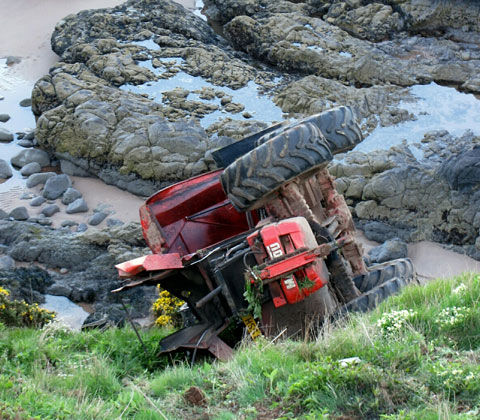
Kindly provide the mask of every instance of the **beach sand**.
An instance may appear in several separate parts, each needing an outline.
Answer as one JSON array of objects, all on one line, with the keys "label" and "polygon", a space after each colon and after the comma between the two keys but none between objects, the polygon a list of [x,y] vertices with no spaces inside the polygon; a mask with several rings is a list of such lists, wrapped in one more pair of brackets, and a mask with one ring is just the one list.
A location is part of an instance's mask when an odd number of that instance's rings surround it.
[{"label": "beach sand", "polygon": [[[58,58],[50,49],[50,36],[57,22],[67,15],[85,9],[111,7],[121,4],[121,0],[9,0],[0,0],[1,19],[0,32],[0,57],[13,56],[21,57],[22,61],[9,69],[10,77],[14,80],[18,77],[32,83],[45,74]],[[72,177],[74,187],[82,192],[91,210],[87,214],[65,215],[65,206],[58,204],[63,210],[52,217],[55,226],[59,225],[60,221],[67,219],[85,223],[91,212],[99,203],[110,205],[115,212],[112,216],[123,221],[138,221],[138,209],[144,199],[106,184],[97,179]],[[468,257],[446,250],[437,244],[426,241],[408,245],[409,253],[422,280],[440,277],[449,277],[465,271],[480,271],[480,263]],[[8,211],[19,205],[25,205],[33,217],[40,211],[29,206],[28,202],[19,198],[24,189],[17,186],[8,192],[0,194],[0,208]],[[366,252],[377,244],[369,241],[360,233],[360,237]],[[194,9],[196,0],[181,0],[176,1],[189,9]],[[28,192],[40,193],[36,189]],[[98,226],[103,227],[105,222]]]}]

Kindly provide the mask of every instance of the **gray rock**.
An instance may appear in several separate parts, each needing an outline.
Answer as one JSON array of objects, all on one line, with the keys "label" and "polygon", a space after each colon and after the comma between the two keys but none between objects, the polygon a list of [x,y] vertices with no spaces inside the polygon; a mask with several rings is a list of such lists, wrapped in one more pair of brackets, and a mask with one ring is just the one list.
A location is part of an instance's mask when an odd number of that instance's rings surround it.
[{"label": "gray rock", "polygon": [[42,172],[44,173],[39,173],[30,175],[27,180],[26,183],[27,188],[32,188],[38,185],[43,184],[50,178],[56,176],[56,173],[52,172]]},{"label": "gray rock", "polygon": [[470,190],[480,184],[480,145],[476,145],[472,150],[464,151],[457,155],[453,156],[440,166],[439,173],[444,176],[449,184],[453,189]]},{"label": "gray rock", "polygon": [[38,196],[34,198],[33,198],[29,204],[31,205],[29,206],[37,207],[43,204],[46,200],[43,196]]},{"label": "gray rock", "polygon": [[79,223],[71,220],[64,220],[61,222],[61,226],[64,227],[68,227],[77,226],[78,224]]},{"label": "gray rock", "polygon": [[38,218],[37,223],[43,226],[51,226],[53,222],[52,221],[50,218],[44,217],[42,218]]},{"label": "gray rock", "polygon": [[47,179],[43,192],[43,196],[48,199],[56,199],[63,195],[66,190],[71,187],[72,183],[68,175],[62,174]]},{"label": "gray rock", "polygon": [[92,174],[71,162],[67,160],[61,159],[60,162],[61,171],[65,174],[66,174],[73,176],[90,177],[93,175]]},{"label": "gray rock", "polygon": [[70,187],[64,193],[61,200],[63,204],[67,205],[78,199],[82,197],[82,193],[74,188]]},{"label": "gray rock", "polygon": [[32,99],[30,98],[26,98],[22,100],[21,100],[19,104],[22,107],[30,107],[32,104]]},{"label": "gray rock", "polygon": [[14,137],[12,133],[8,130],[4,128],[0,127],[0,142],[9,142],[13,141]]},{"label": "gray rock", "polygon": [[18,145],[25,148],[30,148],[34,146],[33,142],[29,140],[26,140],[22,139],[17,142],[17,146]]},{"label": "gray rock", "polygon": [[15,64],[19,64],[21,61],[21,57],[15,56],[7,56],[6,63],[7,67],[8,66]]},{"label": "gray rock", "polygon": [[41,172],[41,167],[39,163],[35,162],[30,162],[32,163],[27,164],[21,168],[20,173],[24,176],[29,176],[35,173],[37,173]]},{"label": "gray rock", "polygon": [[9,164],[5,160],[1,159],[0,160],[0,179],[6,179],[11,177],[12,175],[12,170]]},{"label": "gray rock", "polygon": [[24,166],[29,163],[35,162],[39,163],[41,167],[50,166],[50,159],[48,155],[45,151],[37,149],[26,149],[21,151],[10,159],[13,166],[20,167],[20,168]]},{"label": "gray rock", "polygon": [[8,121],[10,119],[10,115],[6,114],[0,114],[0,122],[4,123]]},{"label": "gray rock", "polygon": [[35,195],[31,192],[23,192],[20,197],[21,200],[31,200]]},{"label": "gray rock", "polygon": [[0,220],[3,220],[8,218],[9,216],[7,215],[9,214],[4,211],[5,210],[0,209]]},{"label": "gray rock", "polygon": [[27,220],[29,217],[28,211],[27,211],[26,207],[22,206],[14,208],[9,214],[9,218],[10,217],[16,220],[23,221]]},{"label": "gray rock", "polygon": [[404,258],[408,257],[408,252],[406,243],[398,239],[392,239],[377,247],[371,249],[368,254],[372,263],[381,263],[392,260],[400,258]]},{"label": "gray rock", "polygon": [[76,232],[81,233],[87,231],[88,227],[85,223],[80,223],[77,228],[76,231]]},{"label": "gray rock", "polygon": [[101,223],[108,215],[108,213],[100,211],[95,213],[88,219],[88,223],[93,226],[95,226]]},{"label": "gray rock", "polygon": [[9,256],[7,255],[1,255],[0,258],[0,270],[10,270],[15,268],[15,260]]},{"label": "gray rock", "polygon": [[42,214],[47,217],[50,217],[61,210],[60,209],[56,204],[51,204],[46,206],[42,209],[41,214]]},{"label": "gray rock", "polygon": [[33,140],[35,136],[35,131],[31,129],[25,133],[24,139],[27,140]]},{"label": "gray rock", "polygon": [[106,222],[107,227],[119,226],[124,224],[124,222],[118,219],[114,218],[108,218]]},{"label": "gray rock", "polygon": [[83,198],[78,198],[67,206],[66,213],[69,214],[73,214],[83,212],[87,212],[88,208],[87,204]]}]

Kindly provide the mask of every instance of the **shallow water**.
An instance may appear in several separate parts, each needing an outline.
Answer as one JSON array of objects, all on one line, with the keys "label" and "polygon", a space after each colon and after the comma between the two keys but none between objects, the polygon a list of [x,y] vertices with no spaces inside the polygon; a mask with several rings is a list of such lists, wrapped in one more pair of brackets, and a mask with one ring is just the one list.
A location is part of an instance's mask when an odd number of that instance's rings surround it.
[{"label": "shallow water", "polygon": [[[14,141],[7,143],[0,142],[0,158],[10,162],[11,158],[24,148],[17,144],[17,137],[16,132],[30,130],[35,128],[35,119],[31,111],[31,107],[22,107],[18,104],[22,99],[29,98],[33,87],[33,83],[25,80],[14,73],[12,69],[7,66],[5,59],[0,59],[0,97],[5,97],[0,102],[0,114],[7,114],[11,116],[10,120],[5,123],[0,123],[0,126],[7,129],[14,134]],[[9,179],[0,185],[0,193],[10,190],[23,184],[22,177],[18,171],[13,168],[13,176]]]},{"label": "shallow water", "polygon": [[[226,87],[222,87],[214,85],[203,78],[198,76],[192,76],[182,70],[174,76],[168,79],[162,79],[135,86],[128,84],[122,86],[120,89],[140,94],[147,93],[151,99],[162,104],[163,93],[179,87],[191,91],[200,90],[205,87],[223,91],[226,94],[232,96],[232,102],[244,104],[245,108],[244,111],[234,114],[219,110],[207,115],[200,120],[200,124],[205,128],[225,117],[238,120],[244,120],[242,112],[248,112],[256,119],[271,123],[283,120],[283,114],[281,109],[267,96],[259,93],[260,86],[251,80],[245,87],[236,90]],[[200,99],[196,93],[190,93],[186,100],[193,100],[220,105],[220,99],[216,98],[212,100],[208,100]],[[156,69],[151,65],[151,59],[138,64],[148,68],[158,75],[166,70],[162,68]],[[164,62],[175,60],[175,66],[182,65],[183,59],[176,57],[160,59]]]},{"label": "shallow water", "polygon": [[[410,90],[411,94],[419,99],[415,101],[402,101],[398,107],[415,115],[416,121],[409,121],[389,127],[378,127],[359,145],[354,149],[365,152],[381,149],[387,149],[394,145],[399,144],[404,140],[409,144],[420,142],[426,132],[434,130],[448,130],[452,135],[461,136],[467,130],[472,130],[475,134],[480,135],[480,101],[474,95],[462,93],[453,88],[441,86],[435,83],[413,86]],[[417,158],[422,157],[414,149],[412,151],[416,154]]]},{"label": "shallow water", "polygon": [[83,323],[89,315],[85,310],[71,301],[67,298],[63,296],[45,295],[46,302],[40,306],[43,308],[57,312],[56,320],[61,321],[76,330],[80,330]]}]

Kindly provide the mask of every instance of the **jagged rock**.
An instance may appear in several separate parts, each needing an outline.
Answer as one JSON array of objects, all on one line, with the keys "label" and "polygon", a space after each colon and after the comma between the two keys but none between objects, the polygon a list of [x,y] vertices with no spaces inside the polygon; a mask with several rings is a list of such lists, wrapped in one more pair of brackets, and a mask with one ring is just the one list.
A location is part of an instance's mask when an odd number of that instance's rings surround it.
[{"label": "jagged rock", "polygon": [[11,177],[12,175],[12,170],[9,164],[5,160],[1,159],[0,160],[0,179],[6,179]]},{"label": "jagged rock", "polygon": [[67,206],[66,211],[67,214],[73,214],[83,212],[87,212],[88,210],[88,206],[86,202],[83,198],[78,198]]},{"label": "jagged rock", "polygon": [[68,175],[63,174],[59,175],[56,175],[47,179],[43,191],[43,196],[47,199],[53,200],[58,198],[64,194],[67,190],[67,189],[71,187],[72,183]]},{"label": "jagged rock", "polygon": [[0,258],[0,271],[3,270],[10,270],[15,268],[15,261],[14,259],[7,255],[1,255]]},{"label": "jagged rock", "polygon": [[380,263],[400,258],[408,258],[408,253],[407,244],[399,239],[395,238],[387,241],[383,244],[377,247],[371,249],[368,254],[372,263]]}]

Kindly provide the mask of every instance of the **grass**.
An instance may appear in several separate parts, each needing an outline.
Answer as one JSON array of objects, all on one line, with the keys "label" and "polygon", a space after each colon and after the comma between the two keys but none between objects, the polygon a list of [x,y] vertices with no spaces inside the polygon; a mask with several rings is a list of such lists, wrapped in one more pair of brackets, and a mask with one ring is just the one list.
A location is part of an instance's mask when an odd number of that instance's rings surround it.
[{"label": "grass", "polygon": [[[325,326],[317,338],[308,342],[279,341],[272,343],[265,339],[242,343],[232,361],[225,364],[204,358],[192,368],[187,361],[156,357],[159,339],[167,334],[166,330],[156,329],[142,332],[147,349],[147,355],[129,328],[76,333],[52,324],[40,330],[0,327],[0,419],[209,419],[213,420],[246,419],[374,419],[390,420],[425,419],[476,419],[480,417],[480,274],[466,274],[449,280],[438,280],[421,287],[412,287],[385,302],[375,312],[350,316],[339,324]],[[194,406],[186,402],[183,395],[193,385],[206,395],[207,405]]]}]

